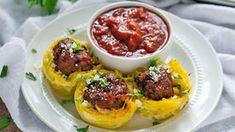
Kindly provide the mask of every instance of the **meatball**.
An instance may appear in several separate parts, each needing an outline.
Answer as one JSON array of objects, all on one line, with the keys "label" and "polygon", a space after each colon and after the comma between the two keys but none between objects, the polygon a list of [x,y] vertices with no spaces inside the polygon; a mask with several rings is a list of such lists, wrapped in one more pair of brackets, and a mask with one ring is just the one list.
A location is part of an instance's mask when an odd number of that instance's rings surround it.
[{"label": "meatball", "polygon": [[116,76],[112,73],[106,75],[101,79],[107,81],[107,85],[106,86],[102,86],[100,83],[101,80],[96,81],[91,84],[87,86],[86,90],[84,92],[83,98],[92,104],[93,107],[96,108],[98,107],[104,109],[118,109],[122,107],[123,107],[125,101],[125,97],[127,97],[128,89],[127,84],[122,80]]},{"label": "meatball", "polygon": [[[155,100],[159,100],[163,98],[167,98],[173,96],[173,82],[170,73],[168,73],[166,68],[160,67],[155,76],[151,75],[151,74],[150,70],[148,70],[138,74],[136,81],[140,89],[144,91],[144,96],[150,99]],[[158,77],[155,77],[156,76]]]},{"label": "meatball", "polygon": [[[72,39],[68,38],[61,41],[53,48],[53,52],[55,68],[56,71],[60,71],[63,74],[68,76],[70,74],[75,71],[79,69],[83,70],[87,70],[91,69],[94,63],[92,57],[89,53],[85,46],[80,47],[83,49],[79,50],[74,50],[71,47],[74,42]],[[75,45],[76,47],[76,44]]]}]

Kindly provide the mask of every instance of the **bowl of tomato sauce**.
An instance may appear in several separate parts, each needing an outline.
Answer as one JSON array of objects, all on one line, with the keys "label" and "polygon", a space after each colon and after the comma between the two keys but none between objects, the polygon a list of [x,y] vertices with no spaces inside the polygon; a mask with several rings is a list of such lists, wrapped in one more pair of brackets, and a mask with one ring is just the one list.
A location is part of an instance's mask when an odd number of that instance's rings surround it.
[{"label": "bowl of tomato sauce", "polygon": [[103,64],[109,68],[114,69],[120,70],[122,72],[127,73],[132,71],[138,67],[144,66],[148,63],[150,59],[157,56],[164,60],[169,52],[172,44],[172,31],[170,22],[168,18],[163,14],[161,10],[147,4],[142,3],[138,2],[117,2],[104,7],[96,12],[91,18],[88,24],[87,32],[89,40],[91,44],[91,48],[96,56],[98,57]]}]

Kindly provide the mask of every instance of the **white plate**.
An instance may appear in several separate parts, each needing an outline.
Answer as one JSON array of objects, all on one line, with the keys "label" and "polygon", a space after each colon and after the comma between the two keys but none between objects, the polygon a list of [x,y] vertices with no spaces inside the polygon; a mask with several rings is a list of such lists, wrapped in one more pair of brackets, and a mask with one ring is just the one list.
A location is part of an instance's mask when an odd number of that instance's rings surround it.
[{"label": "white plate", "polygon": [[[153,126],[151,121],[135,115],[128,124],[121,128],[114,131],[129,131],[133,130],[146,131],[176,131],[180,132],[193,130],[197,126],[210,114],[215,107],[220,97],[222,90],[222,69],[215,52],[211,45],[198,31],[175,16],[163,11],[163,13],[169,17],[173,25],[174,43],[168,59],[172,58],[180,60],[183,66],[191,75],[192,90],[188,104],[179,115],[173,117],[157,126]],[[81,127],[88,125],[80,119],[73,106],[67,111],[59,104],[57,96],[54,96],[52,93],[43,82],[41,78],[41,73],[35,66],[42,64],[42,58],[45,51],[53,41],[65,34],[66,29],[69,28],[78,27],[79,31],[76,35],[79,39],[86,40],[85,29],[90,16],[97,10],[106,5],[107,4],[97,4],[78,9],[75,11],[67,14],[53,21],[44,28],[39,34],[34,37],[27,50],[27,61],[25,69],[25,72],[33,72],[36,76],[38,80],[36,81],[25,79],[22,85],[22,90],[25,98],[30,107],[41,120],[54,130],[59,131],[75,131],[74,125]],[[89,131],[104,131],[104,129],[90,126]],[[31,51],[32,47],[37,50],[37,54],[33,54]],[[109,132],[113,130],[105,130]]]}]

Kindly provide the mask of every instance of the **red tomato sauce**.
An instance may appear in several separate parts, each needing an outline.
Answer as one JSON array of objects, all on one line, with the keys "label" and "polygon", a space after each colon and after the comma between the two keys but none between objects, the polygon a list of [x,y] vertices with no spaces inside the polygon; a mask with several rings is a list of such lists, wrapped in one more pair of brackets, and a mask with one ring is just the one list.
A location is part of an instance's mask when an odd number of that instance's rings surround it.
[{"label": "red tomato sauce", "polygon": [[109,53],[113,55],[131,57],[137,57],[152,53],[157,50],[162,48],[168,39],[168,29],[167,25],[161,17],[155,13],[152,12],[141,7],[127,7],[123,8],[117,8],[104,13],[96,18],[93,23],[91,29],[91,33],[93,38],[100,47],[105,50]]}]

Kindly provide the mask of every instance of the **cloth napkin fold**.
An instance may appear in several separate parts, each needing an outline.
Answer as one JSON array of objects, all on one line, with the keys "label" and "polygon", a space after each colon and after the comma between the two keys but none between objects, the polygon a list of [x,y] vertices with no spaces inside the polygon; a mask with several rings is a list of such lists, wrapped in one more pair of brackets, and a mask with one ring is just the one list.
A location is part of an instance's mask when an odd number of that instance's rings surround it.
[{"label": "cloth napkin fold", "polygon": [[[48,22],[75,9],[83,7],[88,4],[104,2],[112,2],[114,1],[102,0],[97,1],[95,0],[80,0],[73,5],[66,0],[61,0],[58,5],[58,14],[50,16],[42,17],[40,16],[36,17],[34,16],[40,14],[40,9],[36,8],[28,10],[26,1],[4,0],[0,0],[0,25],[1,29],[0,38],[0,45],[4,45],[0,49],[0,68],[6,63],[9,67],[9,74],[6,78],[0,79],[0,87],[1,89],[0,96],[5,103],[12,117],[19,128],[23,131],[29,132],[44,131],[53,131],[43,123],[38,118],[31,110],[27,104],[20,90],[20,86],[22,82],[22,78],[24,77],[25,53],[25,48],[35,34],[39,32]],[[162,8],[170,12],[183,18],[185,22],[189,23],[195,27],[206,36],[216,50],[220,59],[224,73],[224,88],[222,96],[218,105],[211,115],[198,127],[196,131],[208,132],[221,131],[235,131],[235,67],[235,8],[204,4],[198,4],[190,0],[152,0],[144,1],[142,2],[146,2],[154,6]]]}]

